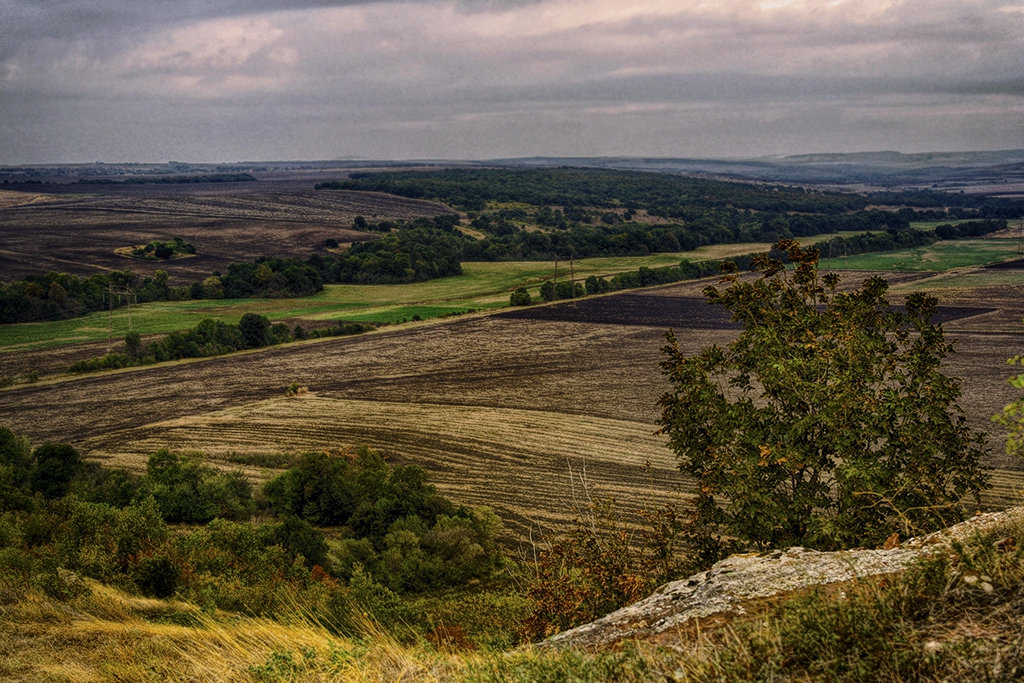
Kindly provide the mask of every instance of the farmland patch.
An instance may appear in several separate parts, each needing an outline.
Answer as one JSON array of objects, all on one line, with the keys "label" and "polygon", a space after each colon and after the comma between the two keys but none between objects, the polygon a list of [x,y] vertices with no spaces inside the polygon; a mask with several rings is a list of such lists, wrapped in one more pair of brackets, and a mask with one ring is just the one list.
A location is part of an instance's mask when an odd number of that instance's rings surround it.
[{"label": "farmland patch", "polygon": [[[496,315],[509,318],[590,323],[605,325],[622,325],[651,326],[667,329],[738,330],[742,328],[742,324],[732,321],[729,313],[719,306],[710,306],[704,298],[669,296],[659,296],[653,293],[643,294],[621,294],[614,296],[587,298],[540,307],[512,309]],[[989,313],[996,309],[959,306],[941,306],[933,317],[933,322],[942,323]]]}]

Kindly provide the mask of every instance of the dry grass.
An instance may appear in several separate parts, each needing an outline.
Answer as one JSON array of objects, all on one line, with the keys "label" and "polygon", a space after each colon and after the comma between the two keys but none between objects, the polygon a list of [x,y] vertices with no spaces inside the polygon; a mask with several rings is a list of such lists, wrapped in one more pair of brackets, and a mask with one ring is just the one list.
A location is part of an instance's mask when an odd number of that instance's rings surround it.
[{"label": "dry grass", "polygon": [[494,683],[537,681],[764,681],[1017,681],[1024,672],[1024,551],[1015,540],[1024,536],[1019,517],[981,535],[968,538],[941,562],[932,562],[902,574],[839,584],[749,604],[743,613],[662,634],[651,641],[625,643],[611,652],[523,648],[511,653],[438,651],[425,643],[404,646],[371,627],[357,640],[337,636],[298,612],[279,622],[226,613],[204,614],[186,603],[143,599],[91,582],[92,594],[63,604],[35,594],[17,595],[0,591],[0,679],[5,681],[78,683],[164,681],[198,683],[314,681],[439,683],[443,681]]},{"label": "dry grass", "polygon": [[32,593],[0,609],[0,677],[3,681],[89,683],[113,680],[124,683],[159,681],[201,683],[335,680],[372,683],[451,680],[451,673],[460,665],[454,656],[419,647],[407,647],[374,630],[357,642],[330,633],[322,626],[297,614],[286,623],[222,613],[209,617],[188,604],[136,598],[92,582],[93,594],[64,605]]},{"label": "dry grass", "polygon": [[17,206],[21,206],[54,200],[59,198],[53,195],[37,194],[11,191],[7,190],[0,190],[0,209]]}]

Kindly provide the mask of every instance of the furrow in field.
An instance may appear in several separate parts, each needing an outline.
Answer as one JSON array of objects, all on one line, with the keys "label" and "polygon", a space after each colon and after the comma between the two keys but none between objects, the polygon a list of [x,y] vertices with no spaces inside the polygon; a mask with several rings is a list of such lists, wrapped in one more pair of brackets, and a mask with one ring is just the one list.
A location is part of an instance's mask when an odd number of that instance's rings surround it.
[{"label": "furrow in field", "polygon": [[298,452],[364,444],[379,449],[397,463],[415,463],[428,469],[442,491],[462,503],[494,506],[506,521],[512,537],[527,538],[531,525],[546,527],[562,524],[572,517],[573,499],[583,500],[583,483],[570,481],[570,469],[586,479],[591,489],[622,501],[626,509],[674,495],[674,489],[685,483],[662,436],[654,436],[652,424],[518,409],[349,400],[309,396],[298,399],[277,398],[196,416],[175,419],[94,437],[86,446],[92,456],[141,469],[147,455],[164,446],[176,450],[202,450],[215,460],[232,453]]}]

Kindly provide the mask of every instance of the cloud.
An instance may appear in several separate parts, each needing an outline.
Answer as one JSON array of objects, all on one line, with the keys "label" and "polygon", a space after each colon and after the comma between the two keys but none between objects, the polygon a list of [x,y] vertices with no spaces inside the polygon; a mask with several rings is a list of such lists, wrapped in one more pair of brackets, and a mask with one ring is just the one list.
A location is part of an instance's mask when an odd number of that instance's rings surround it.
[{"label": "cloud", "polygon": [[[1022,3],[1003,0],[640,0],[434,0],[375,2],[312,0],[289,3],[286,12],[268,0],[215,0],[208,2],[0,0],[0,96],[16,119],[0,125],[0,150],[9,149],[15,133],[37,137],[39,150],[57,133],[47,121],[63,120],[63,131],[76,130],[98,150],[85,158],[101,158],[105,131],[92,118],[116,115],[125,131],[137,115],[142,123],[160,122],[160,149],[191,140],[185,129],[216,130],[221,137],[199,147],[237,158],[269,158],[268,126],[288,130],[288,143],[308,154],[328,143],[352,154],[487,156],[545,153],[548,148],[591,154],[628,154],[643,150],[750,149],[795,152],[862,139],[869,149],[933,140],[936,146],[989,139],[984,147],[1001,146],[1022,118],[1024,33]],[[917,130],[924,119],[935,133]]]}]

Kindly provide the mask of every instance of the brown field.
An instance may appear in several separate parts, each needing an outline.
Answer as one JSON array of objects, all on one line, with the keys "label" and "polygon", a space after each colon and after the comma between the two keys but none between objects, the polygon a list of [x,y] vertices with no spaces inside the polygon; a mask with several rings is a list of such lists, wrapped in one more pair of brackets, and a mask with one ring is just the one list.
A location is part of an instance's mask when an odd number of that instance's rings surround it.
[{"label": "brown field", "polygon": [[[417,463],[427,468],[442,491],[465,503],[492,505],[505,520],[512,537],[521,539],[566,519],[581,488],[570,486],[570,471],[584,472],[591,486],[634,508],[678,495],[688,484],[675,469],[663,437],[655,436],[658,398],[668,387],[657,366],[665,329],[675,328],[686,351],[694,352],[713,342],[726,343],[735,333],[734,327],[692,293],[701,283],[688,284],[446,321],[348,338],[328,339],[213,359],[15,387],[0,392],[0,422],[39,441],[66,441],[109,463],[141,469],[148,454],[161,447],[202,450],[223,464],[232,453],[288,452],[368,443],[399,463]],[[989,429],[989,416],[1015,397],[1004,360],[1024,348],[1020,324],[1024,297],[1012,288],[999,292],[946,292],[945,329],[959,341],[948,372],[964,379],[962,403],[974,428]],[[1017,462],[993,454],[994,486],[985,503],[1000,507],[1020,500],[1023,482]],[[284,390],[293,381],[309,387],[310,395],[286,400]],[[250,468],[253,479],[264,479],[272,473]]]},{"label": "brown field", "polygon": [[[252,260],[261,255],[306,258],[313,252],[325,253],[324,240],[331,236],[343,243],[374,238],[370,235],[349,229],[354,217],[401,219],[428,217],[452,211],[441,204],[372,193],[344,192],[314,192],[311,183],[261,181],[208,185],[133,185],[46,186],[50,195],[5,191],[0,195],[0,277],[8,281],[39,272],[58,271],[84,276],[111,269],[131,269],[149,276],[157,269],[167,270],[173,284],[185,284],[208,277],[214,269],[225,270],[229,263]],[[197,247],[195,258],[150,262],[118,256],[115,249],[169,238],[180,235]]]}]

